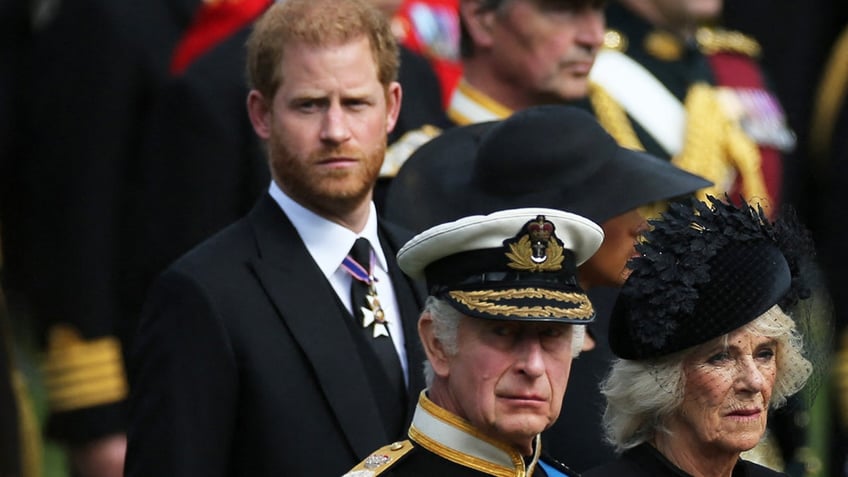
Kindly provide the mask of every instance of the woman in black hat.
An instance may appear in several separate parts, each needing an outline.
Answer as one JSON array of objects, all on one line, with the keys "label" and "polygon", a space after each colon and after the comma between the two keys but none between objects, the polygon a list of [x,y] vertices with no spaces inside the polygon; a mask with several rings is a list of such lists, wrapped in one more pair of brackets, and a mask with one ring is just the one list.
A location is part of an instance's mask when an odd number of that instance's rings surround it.
[{"label": "woman in black hat", "polygon": [[641,255],[630,262],[632,273],[623,287],[612,317],[609,334],[611,350],[619,357],[601,388],[608,401],[603,421],[607,438],[622,456],[616,461],[589,471],[586,476],[764,476],[781,474],[740,458],[741,453],[754,447],[765,434],[768,411],[778,407],[805,385],[813,369],[799,329],[813,315],[802,305],[811,294],[802,277],[804,259],[812,257],[810,242],[802,228],[788,220],[770,223],[759,209],[728,204],[709,197],[710,203],[675,204],[645,235],[638,248]]}]

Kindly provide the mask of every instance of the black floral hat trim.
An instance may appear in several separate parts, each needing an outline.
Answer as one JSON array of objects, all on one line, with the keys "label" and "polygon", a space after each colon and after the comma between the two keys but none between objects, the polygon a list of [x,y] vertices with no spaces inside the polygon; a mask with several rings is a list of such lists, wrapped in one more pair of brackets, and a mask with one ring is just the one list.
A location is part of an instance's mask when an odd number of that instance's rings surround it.
[{"label": "black floral hat trim", "polygon": [[633,271],[620,293],[629,300],[628,312],[633,338],[650,347],[663,348],[681,323],[680,316],[693,315],[699,296],[699,287],[711,280],[710,260],[730,244],[751,244],[772,243],[781,251],[788,264],[792,278],[789,290],[778,303],[785,310],[801,299],[807,299],[812,293],[801,275],[802,261],[811,259],[814,255],[813,243],[809,233],[799,222],[795,213],[787,208],[776,222],[769,221],[761,207],[754,208],[747,204],[735,205],[726,196],[724,201],[707,195],[708,203],[697,200],[671,203],[669,209],[660,218],[649,221],[651,227],[637,246],[640,256],[633,258],[628,265]]}]

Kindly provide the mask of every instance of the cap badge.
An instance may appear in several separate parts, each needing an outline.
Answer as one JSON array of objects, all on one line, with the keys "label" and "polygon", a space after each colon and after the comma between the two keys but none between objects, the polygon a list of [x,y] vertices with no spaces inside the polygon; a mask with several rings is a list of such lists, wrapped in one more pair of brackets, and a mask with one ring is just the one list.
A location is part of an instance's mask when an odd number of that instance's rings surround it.
[{"label": "cap badge", "polygon": [[564,259],[562,242],[556,237],[554,224],[546,219],[544,215],[538,215],[535,219],[526,223],[515,239],[505,241],[509,248],[505,255],[510,259],[508,266],[513,269],[533,272],[552,271],[560,271]]}]

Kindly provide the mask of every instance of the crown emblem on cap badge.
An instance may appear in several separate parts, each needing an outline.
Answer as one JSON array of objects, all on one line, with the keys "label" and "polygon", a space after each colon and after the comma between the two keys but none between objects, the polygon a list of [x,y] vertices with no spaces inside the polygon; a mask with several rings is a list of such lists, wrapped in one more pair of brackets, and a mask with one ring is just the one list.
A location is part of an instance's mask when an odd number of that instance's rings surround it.
[{"label": "crown emblem on cap badge", "polygon": [[564,259],[561,241],[556,237],[554,224],[546,219],[544,215],[538,215],[535,219],[526,223],[515,239],[505,241],[510,250],[504,254],[511,260],[507,265],[511,268],[518,270],[535,272],[560,270]]}]

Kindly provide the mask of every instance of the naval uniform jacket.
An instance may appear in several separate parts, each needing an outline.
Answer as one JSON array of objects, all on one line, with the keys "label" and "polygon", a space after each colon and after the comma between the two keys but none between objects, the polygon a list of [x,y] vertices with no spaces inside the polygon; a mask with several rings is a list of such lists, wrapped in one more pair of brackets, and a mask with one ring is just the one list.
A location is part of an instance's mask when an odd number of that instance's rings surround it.
[{"label": "naval uniform jacket", "polygon": [[[651,445],[645,443],[623,453],[618,460],[593,469],[584,473],[584,477],[692,477],[669,461]],[[733,470],[732,477],[760,477],[781,476],[785,475],[754,463],[739,459]]]},{"label": "naval uniform jacket", "polygon": [[[369,385],[375,363],[362,362],[356,340],[363,334],[352,334],[349,325],[353,320],[314,261],[290,221],[267,193],[247,216],[200,245],[172,265],[156,282],[143,313],[130,368],[133,390],[126,473],[127,477],[156,476],[184,477],[341,475],[375,448],[400,436],[387,435],[380,416],[380,402],[389,388]],[[423,387],[423,377],[416,371],[424,359],[415,328],[423,301],[411,282],[401,274],[393,257],[403,242],[398,231],[381,222],[379,228],[402,318],[410,373],[406,415],[411,416],[416,395]]]},{"label": "naval uniform jacket", "polygon": [[462,477],[494,476],[501,477],[580,477],[577,473],[561,463],[542,455],[541,435],[535,438],[535,454],[531,457],[524,457],[509,444],[485,437],[468,422],[435,404],[422,391],[408,435],[411,440],[396,442],[374,452],[344,477],[359,477],[365,475],[373,475],[397,477],[428,477],[439,476]]}]

